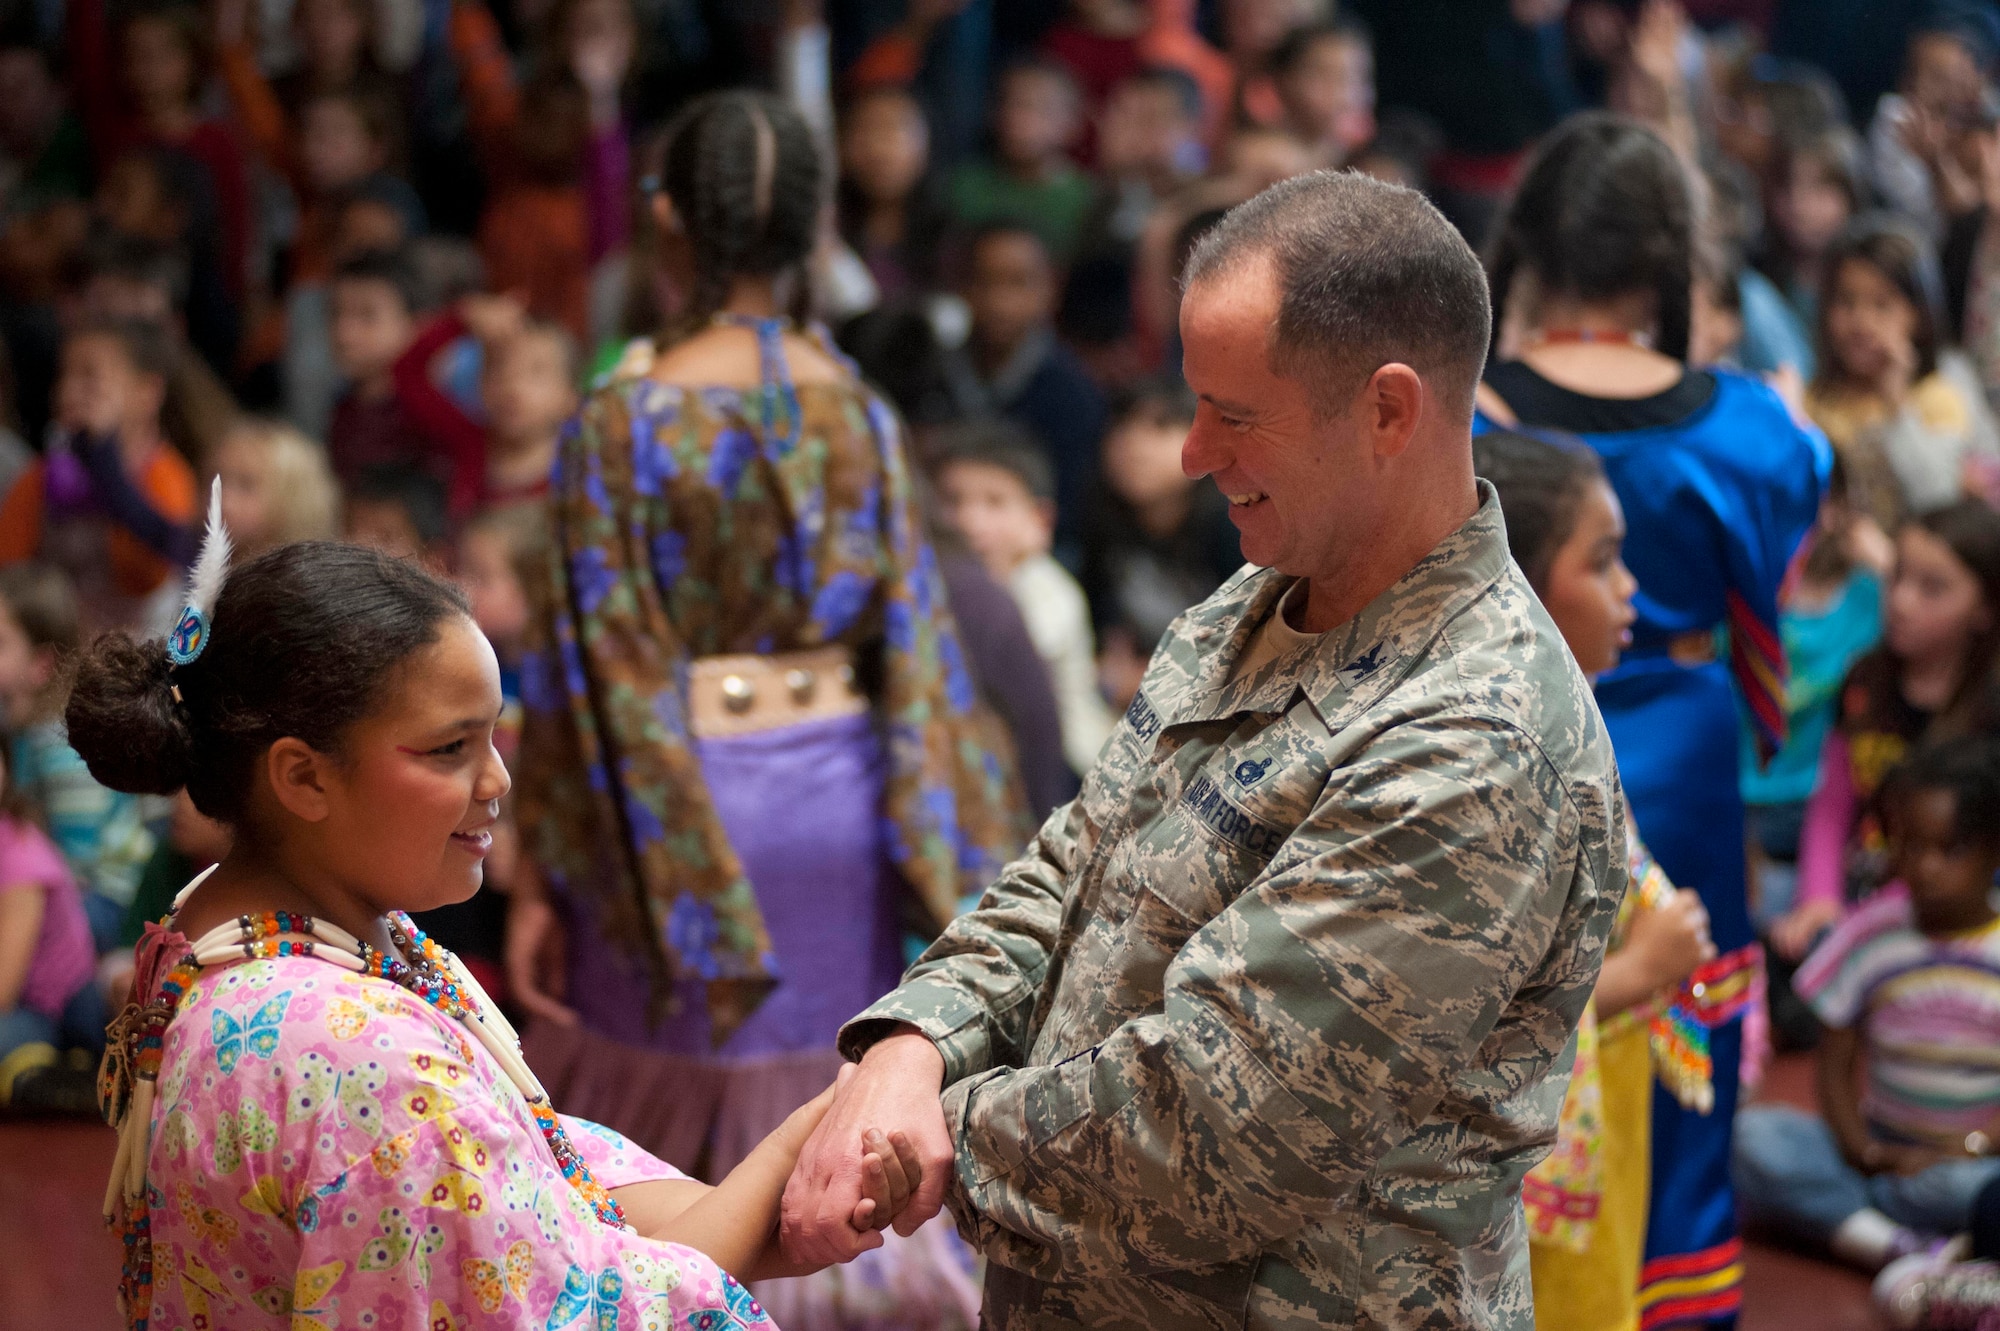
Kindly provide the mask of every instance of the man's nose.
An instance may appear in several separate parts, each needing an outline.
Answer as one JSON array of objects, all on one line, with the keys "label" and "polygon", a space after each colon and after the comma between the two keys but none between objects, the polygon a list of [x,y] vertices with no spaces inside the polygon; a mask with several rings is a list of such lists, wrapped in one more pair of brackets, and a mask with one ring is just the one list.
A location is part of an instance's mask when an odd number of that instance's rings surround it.
[{"label": "man's nose", "polygon": [[1226,468],[1233,459],[1233,453],[1220,437],[1217,429],[1198,419],[1190,428],[1184,441],[1182,451],[1182,463],[1184,474],[1195,480],[1217,473]]}]

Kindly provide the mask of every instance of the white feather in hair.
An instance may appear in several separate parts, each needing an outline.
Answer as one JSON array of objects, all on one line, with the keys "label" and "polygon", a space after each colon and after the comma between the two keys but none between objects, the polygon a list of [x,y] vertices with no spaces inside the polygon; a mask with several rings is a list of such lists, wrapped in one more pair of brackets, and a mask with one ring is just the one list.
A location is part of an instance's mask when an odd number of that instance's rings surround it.
[{"label": "white feather in hair", "polygon": [[190,573],[186,608],[167,642],[168,657],[176,665],[186,665],[193,661],[207,645],[213,613],[229,571],[232,543],[222,519],[222,498],[221,481],[219,475],[213,483],[205,533],[197,559]]}]

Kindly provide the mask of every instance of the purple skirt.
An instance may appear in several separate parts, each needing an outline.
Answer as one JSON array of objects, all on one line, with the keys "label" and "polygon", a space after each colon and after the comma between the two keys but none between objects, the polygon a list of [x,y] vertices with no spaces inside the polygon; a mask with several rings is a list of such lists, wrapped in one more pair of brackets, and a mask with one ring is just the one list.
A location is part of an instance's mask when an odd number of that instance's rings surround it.
[{"label": "purple skirt", "polygon": [[[677,1011],[650,1025],[646,964],[604,937],[593,901],[573,896],[559,898],[567,926],[568,1000],[582,1018],[581,1029],[532,1022],[523,1038],[523,1052],[561,1110],[610,1126],[689,1174],[711,1181],[721,1178],[793,1111],[831,1083],[841,1063],[834,1044],[840,1026],[896,985],[901,969],[897,898],[903,888],[885,853],[880,826],[885,760],[872,716],[861,715],[697,742],[696,750],[712,800],[757,896],[777,961],[779,984],[719,1051],[712,1051],[701,983],[683,982]],[[907,1240],[890,1233],[883,1248],[811,1278],[762,1283],[756,1292],[785,1331],[838,1331],[970,1327],[977,1322],[978,1282],[974,1257],[942,1217]]]},{"label": "purple skirt", "polygon": [[677,1011],[652,1028],[647,1021],[648,980],[644,963],[603,936],[594,900],[567,899],[569,1000],[591,1030],[638,1048],[730,1061],[782,1052],[833,1049],[839,1026],[895,986],[901,970],[896,902],[900,884],[884,853],[880,824],[886,761],[871,718],[863,715],[795,725],[743,736],[698,740],[694,746],[721,822],[744,867],[770,934],[780,983],[719,1051],[713,1051],[701,980],[691,977],[679,983]]}]

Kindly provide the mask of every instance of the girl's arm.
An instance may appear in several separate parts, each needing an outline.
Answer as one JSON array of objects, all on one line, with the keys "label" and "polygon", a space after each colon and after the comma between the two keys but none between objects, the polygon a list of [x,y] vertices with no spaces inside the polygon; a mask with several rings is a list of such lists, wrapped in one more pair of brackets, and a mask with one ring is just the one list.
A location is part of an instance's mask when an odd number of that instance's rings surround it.
[{"label": "girl's arm", "polygon": [[72,437],[75,453],[90,476],[96,494],[116,522],[154,553],[176,566],[185,567],[192,563],[200,536],[192,524],[177,522],[161,510],[126,470],[122,451],[115,436],[96,438],[80,433]]},{"label": "girl's arm", "polygon": [[1639,909],[1633,918],[1624,946],[1606,956],[1593,995],[1600,1021],[1631,1008],[1662,990],[1678,984],[1716,954],[1709,937],[1707,915],[1696,892],[1681,888],[1655,909]]},{"label": "girl's arm", "polygon": [[490,173],[503,164],[506,156],[506,136],[511,132],[519,114],[519,96],[510,59],[494,16],[484,4],[471,0],[462,0],[452,6],[448,27],[449,50],[457,68],[468,126]]},{"label": "girl's arm", "polygon": [[1845,1159],[1856,1168],[1871,1173],[1880,1167],[1871,1160],[1875,1144],[1868,1132],[1860,1108],[1858,1082],[1860,1067],[1860,1042],[1856,1027],[1828,1028],[1823,1033],[1816,1057],[1816,1085],[1820,1111]]},{"label": "girl's arm", "polygon": [[1843,896],[1845,855],[1860,803],[1851,778],[1849,746],[1845,735],[1837,728],[1830,732],[1822,748],[1818,783],[1807,804],[1801,832],[1796,895],[1791,909],[1772,927],[1771,938],[1777,949],[1793,961],[1802,957],[1819,931],[1839,917]]},{"label": "girl's arm", "polygon": [[40,936],[45,905],[45,894],[38,884],[8,884],[0,890],[0,1014],[17,1008]]},{"label": "girl's arm", "polygon": [[[801,1151],[840,1088],[853,1074],[856,1066],[848,1063],[834,1083],[813,1100],[793,1113],[718,1185],[703,1192],[659,1229],[643,1230],[647,1237],[698,1249],[723,1268],[749,1280],[808,1274],[813,1268],[801,1268],[784,1260],[775,1237],[781,1199]],[[920,1169],[908,1144],[899,1133],[894,1145],[870,1132],[864,1162],[863,1195],[852,1221],[857,1230],[883,1227],[899,1213],[920,1180]],[[663,1191],[654,1196],[670,1206],[672,1199]],[[646,1197],[641,1204],[653,1204],[655,1197]]]},{"label": "girl's arm", "polygon": [[228,100],[230,112],[267,167],[297,183],[286,112],[258,66],[249,31],[250,0],[220,0],[215,7],[215,46],[216,68]]}]

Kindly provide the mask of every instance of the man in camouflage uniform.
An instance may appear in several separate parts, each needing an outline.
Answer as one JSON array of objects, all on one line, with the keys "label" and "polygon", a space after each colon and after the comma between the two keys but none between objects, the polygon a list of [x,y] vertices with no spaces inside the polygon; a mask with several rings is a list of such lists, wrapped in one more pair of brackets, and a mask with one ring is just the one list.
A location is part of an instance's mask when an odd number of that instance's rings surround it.
[{"label": "man in camouflage uniform", "polygon": [[1252,564],[1173,626],[1081,793],[885,998],[844,1028],[842,1048],[861,1063],[803,1153],[784,1202],[783,1241],[799,1260],[841,1260],[873,1241],[850,1227],[866,1129],[903,1130],[926,1162],[925,1184],[896,1223],[905,1233],[947,1199],[964,1233],[989,1256],[985,1324],[994,1331],[1054,1328],[1533,1327],[1521,1178],[1552,1144],[1573,1038],[1624,886],[1624,817],[1609,745],[1585,681],[1509,554],[1494,492],[1472,476],[1468,421],[1489,332],[1484,278],[1472,253],[1420,196],[1354,176],[1323,173],[1280,184],[1229,215],[1193,256],[1182,318],[1188,380],[1203,403],[1184,460],[1228,494]]}]

